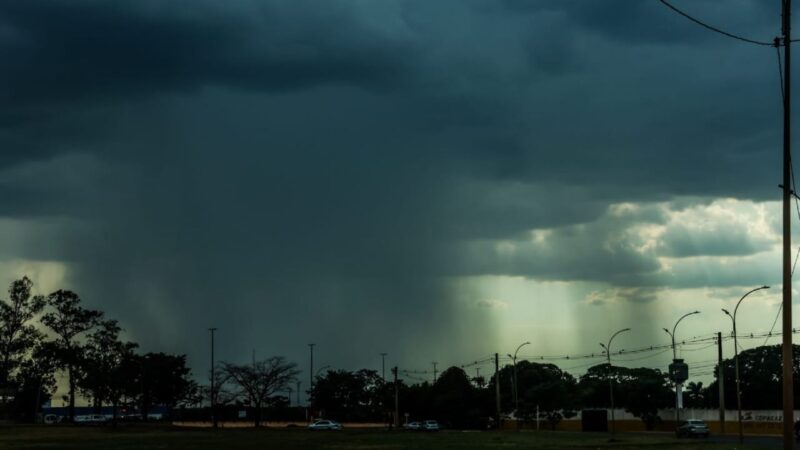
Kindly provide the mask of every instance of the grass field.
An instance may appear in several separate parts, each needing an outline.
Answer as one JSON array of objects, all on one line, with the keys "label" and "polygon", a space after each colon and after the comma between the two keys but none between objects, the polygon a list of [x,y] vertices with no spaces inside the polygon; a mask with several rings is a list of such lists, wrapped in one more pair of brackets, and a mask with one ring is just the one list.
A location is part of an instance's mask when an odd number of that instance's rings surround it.
[{"label": "grass field", "polygon": [[0,427],[0,449],[26,450],[31,449],[131,450],[135,449],[204,450],[272,449],[279,450],[352,449],[356,450],[407,449],[421,450],[492,449],[656,449],[699,449],[710,450],[735,448],[730,444],[716,444],[698,440],[677,440],[668,436],[636,436],[622,435],[619,442],[609,443],[607,434],[585,434],[517,432],[467,432],[445,431],[437,433],[397,432],[370,430],[347,430],[336,432],[313,432],[301,429],[236,429],[222,430],[200,429],[181,429],[166,427],[125,427],[114,430],[109,428],[47,427]]}]

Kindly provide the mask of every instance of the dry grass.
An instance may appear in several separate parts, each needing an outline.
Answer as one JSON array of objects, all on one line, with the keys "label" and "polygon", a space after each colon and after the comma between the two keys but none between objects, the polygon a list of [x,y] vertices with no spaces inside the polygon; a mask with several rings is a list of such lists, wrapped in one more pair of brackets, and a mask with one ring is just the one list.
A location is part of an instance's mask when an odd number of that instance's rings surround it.
[{"label": "dry grass", "polygon": [[114,429],[103,427],[52,427],[26,426],[0,428],[0,449],[29,450],[37,449],[128,450],[160,449],[177,450],[223,450],[268,449],[291,450],[387,450],[398,449],[429,450],[558,449],[648,449],[717,450],[734,448],[729,444],[715,444],[704,441],[677,440],[667,436],[622,436],[619,442],[609,443],[605,434],[510,432],[468,432],[446,431],[436,433],[366,430],[346,430],[337,432],[313,431],[302,429],[189,429],[173,427],[129,426]]}]

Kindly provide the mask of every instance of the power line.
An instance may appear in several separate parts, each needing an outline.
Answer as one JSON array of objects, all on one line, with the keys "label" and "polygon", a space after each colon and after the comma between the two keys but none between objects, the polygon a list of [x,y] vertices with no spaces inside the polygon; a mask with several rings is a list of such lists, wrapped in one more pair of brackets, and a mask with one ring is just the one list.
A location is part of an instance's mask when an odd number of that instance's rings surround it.
[{"label": "power line", "polygon": [[718,33],[734,39],[758,45],[767,46],[774,46],[777,45],[773,42],[758,41],[733,34],[725,31],[701,21],[682,11],[665,0],[660,0],[660,2],[675,12],[693,22],[707,29]]},{"label": "power line", "polygon": [[641,357],[626,359],[618,359],[614,361],[616,362],[624,362],[637,361],[655,357],[671,350],[671,348],[667,348],[653,354]]},{"label": "power line", "polygon": [[[628,350],[623,349],[612,353],[613,356],[632,355],[644,353],[657,352],[653,354],[642,357],[622,359],[616,358],[615,362],[622,362],[637,361],[653,357],[672,349],[672,344],[645,346]],[[716,345],[716,333],[705,335],[701,335],[676,343],[676,347],[684,351],[701,351]],[[543,355],[526,357],[522,354],[521,359],[532,362],[541,361],[548,361],[597,360],[606,358],[603,352],[580,355]],[[737,336],[739,340],[753,340],[773,336],[772,331],[743,334]],[[398,371],[408,376],[417,375],[433,375],[433,370],[422,370],[402,369]],[[489,359],[482,359],[460,364],[456,364],[455,367],[467,368],[486,363]],[[596,362],[589,363],[562,369],[567,370],[590,366]],[[693,362],[696,364],[717,362],[715,360]],[[733,336],[722,336],[723,341],[733,340]],[[800,330],[793,329],[792,334],[800,334]],[[703,345],[699,348],[684,348],[688,346],[698,346]],[[511,358],[503,357],[502,361],[511,361]],[[740,345],[739,347],[742,351],[747,350]]]},{"label": "power line", "polygon": [[716,343],[712,343],[699,348],[689,349],[683,348],[685,349],[681,349],[682,352],[688,352],[699,351],[704,350],[708,348],[713,347],[717,345]]}]

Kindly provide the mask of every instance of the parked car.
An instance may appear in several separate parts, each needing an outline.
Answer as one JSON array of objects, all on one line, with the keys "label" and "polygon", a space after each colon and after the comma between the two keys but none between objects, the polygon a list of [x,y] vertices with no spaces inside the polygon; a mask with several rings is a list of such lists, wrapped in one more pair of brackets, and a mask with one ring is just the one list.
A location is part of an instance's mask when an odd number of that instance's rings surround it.
[{"label": "parked car", "polygon": [[415,421],[413,422],[409,422],[403,425],[404,428],[410,430],[420,430],[423,428],[423,424],[420,422]]},{"label": "parked car", "polygon": [[702,420],[696,419],[689,419],[681,422],[681,425],[677,428],[676,433],[677,437],[701,437],[708,438],[710,433],[706,423]]},{"label": "parked car", "polygon": [[75,424],[90,425],[95,425],[104,424],[108,422],[109,418],[104,415],[98,414],[94,414],[90,415],[81,415],[75,416],[74,421]]},{"label": "parked car", "polygon": [[336,421],[330,420],[317,420],[309,425],[308,424],[308,428],[312,430],[342,430],[342,425]]},{"label": "parked car", "polygon": [[434,420],[426,420],[423,425],[423,429],[426,431],[436,431],[440,430],[440,426],[438,422]]}]

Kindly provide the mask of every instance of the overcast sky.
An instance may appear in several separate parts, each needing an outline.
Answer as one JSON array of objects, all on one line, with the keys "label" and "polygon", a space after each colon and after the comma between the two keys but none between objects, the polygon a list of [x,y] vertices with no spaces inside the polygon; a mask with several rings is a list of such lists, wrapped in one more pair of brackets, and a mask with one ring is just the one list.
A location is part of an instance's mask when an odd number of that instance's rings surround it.
[{"label": "overcast sky", "polygon": [[[316,343],[315,367],[380,368],[380,352],[388,352],[387,364],[417,370],[463,363],[530,342],[523,355],[593,353],[617,328],[632,327],[615,345],[625,348],[666,343],[663,330],[684,313],[699,308],[704,314],[683,321],[677,333],[685,338],[730,330],[730,321],[720,312],[753,287],[768,283],[773,289],[752,295],[740,309],[743,332],[769,331],[780,297],[780,90],[776,49],[732,40],[691,23],[654,0],[190,0],[181,1],[27,0],[0,3],[0,196],[0,275],[6,283],[27,273],[43,293],[62,287],[79,291],[86,304],[117,318],[144,350],[187,353],[198,377],[208,369],[208,327],[218,327],[218,359],[246,362],[254,349],[258,356],[285,355],[307,370],[308,343]],[[674,4],[718,26],[753,39],[771,41],[780,31],[779,1],[674,0]],[[664,368],[669,354],[635,362]],[[685,357],[693,363],[715,358],[712,350]]]}]

